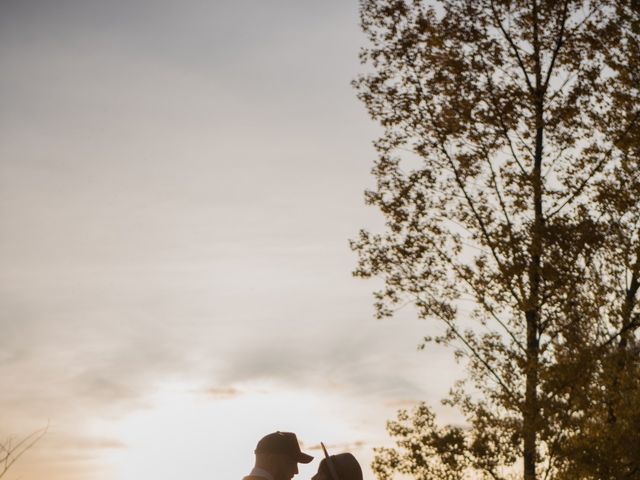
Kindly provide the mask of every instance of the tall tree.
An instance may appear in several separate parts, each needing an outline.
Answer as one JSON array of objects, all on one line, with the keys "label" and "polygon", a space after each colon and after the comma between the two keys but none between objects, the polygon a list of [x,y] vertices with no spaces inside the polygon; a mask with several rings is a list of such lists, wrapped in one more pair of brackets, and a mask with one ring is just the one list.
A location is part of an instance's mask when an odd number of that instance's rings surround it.
[{"label": "tall tree", "polygon": [[[389,316],[400,303],[413,302],[421,318],[438,320],[445,328],[434,340],[454,347],[467,361],[469,377],[447,400],[461,408],[471,426],[466,438],[467,468],[496,479],[521,461],[523,478],[640,478],[640,373],[638,349],[640,262],[640,3],[633,0],[444,0],[428,5],[422,0],[361,0],[361,23],[369,42],[360,55],[369,72],[353,82],[372,117],[384,127],[384,134],[375,144],[379,154],[373,170],[378,187],[365,195],[386,216],[386,231],[377,235],[362,230],[351,246],[359,255],[358,277],[384,277],[385,287],[375,295],[378,316]],[[471,314],[460,314],[461,301],[474,306]]]}]

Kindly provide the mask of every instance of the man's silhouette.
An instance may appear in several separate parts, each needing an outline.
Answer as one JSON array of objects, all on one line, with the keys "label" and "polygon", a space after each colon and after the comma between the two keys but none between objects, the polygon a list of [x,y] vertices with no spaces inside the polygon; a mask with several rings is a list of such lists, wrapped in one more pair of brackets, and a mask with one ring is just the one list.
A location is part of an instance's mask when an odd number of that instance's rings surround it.
[{"label": "man's silhouette", "polygon": [[309,463],[314,457],[301,452],[296,435],[290,432],[274,432],[262,438],[258,443],[255,450],[256,459],[254,469],[242,480],[291,480],[298,472],[298,463]]}]

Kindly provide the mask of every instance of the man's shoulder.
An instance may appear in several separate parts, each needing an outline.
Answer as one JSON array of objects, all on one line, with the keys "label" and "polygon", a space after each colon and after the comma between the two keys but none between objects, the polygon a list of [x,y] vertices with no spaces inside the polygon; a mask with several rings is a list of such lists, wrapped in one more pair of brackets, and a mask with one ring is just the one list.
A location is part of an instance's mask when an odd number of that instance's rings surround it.
[{"label": "man's shoulder", "polygon": [[266,480],[266,478],[261,476],[253,475],[244,476],[242,480]]}]

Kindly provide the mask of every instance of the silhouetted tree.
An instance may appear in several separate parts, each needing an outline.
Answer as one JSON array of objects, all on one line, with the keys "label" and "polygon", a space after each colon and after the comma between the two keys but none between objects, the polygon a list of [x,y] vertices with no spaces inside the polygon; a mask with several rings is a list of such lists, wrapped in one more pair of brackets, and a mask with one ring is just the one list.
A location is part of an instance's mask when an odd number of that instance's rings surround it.
[{"label": "silhouetted tree", "polygon": [[[444,0],[430,6],[419,0],[361,0],[361,22],[369,41],[360,58],[370,71],[355,81],[359,96],[385,133],[375,144],[379,154],[373,170],[378,186],[365,197],[386,216],[386,231],[377,235],[362,230],[351,246],[359,254],[358,277],[383,277],[386,286],[375,297],[378,317],[391,316],[395,308],[409,301],[422,317],[440,321],[444,332],[432,340],[456,347],[456,354],[467,359],[469,378],[455,387],[447,401],[462,409],[471,427],[465,433],[465,469],[497,480],[521,461],[524,480],[543,478],[640,478],[639,290],[640,278],[640,2],[609,0]],[[393,465],[379,456],[376,462],[380,475]],[[474,305],[470,314],[459,314],[461,303]],[[426,421],[423,435],[438,432]],[[458,432],[450,440],[459,448]],[[436,478],[429,473],[417,478]]]}]

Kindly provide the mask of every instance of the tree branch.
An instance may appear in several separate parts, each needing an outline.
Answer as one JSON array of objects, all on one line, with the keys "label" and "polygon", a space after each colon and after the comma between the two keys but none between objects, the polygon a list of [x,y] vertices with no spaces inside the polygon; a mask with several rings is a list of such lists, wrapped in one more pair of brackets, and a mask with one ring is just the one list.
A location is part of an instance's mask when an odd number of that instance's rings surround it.
[{"label": "tree branch", "polygon": [[5,457],[1,460],[5,463],[0,468],[0,478],[4,476],[9,469],[20,457],[34,446],[46,433],[49,425],[47,423],[47,426],[30,434],[19,442],[14,446],[11,446],[11,440],[6,446],[2,445],[2,448],[6,453]]},{"label": "tree branch", "polygon": [[499,17],[499,15],[495,7],[494,0],[490,1],[491,8],[496,24],[500,30],[510,46],[517,60],[517,62],[525,78],[526,83],[529,88],[530,93],[534,93],[535,91],[525,67],[518,48],[509,34],[505,29]]},{"label": "tree branch", "polygon": [[563,35],[565,30],[565,26],[567,18],[568,0],[565,0],[563,7],[563,11],[562,16],[560,23],[560,31],[558,35],[555,47],[553,52],[550,63],[543,86],[543,92],[546,92],[547,90],[552,73],[558,54],[563,43]]},{"label": "tree branch", "polygon": [[[419,303],[426,306],[429,310],[431,314],[443,321],[451,331],[465,346],[468,350],[485,368],[488,372],[498,383],[509,397],[517,404],[519,399],[504,382],[491,366],[477,351],[458,330],[455,326],[452,321],[443,316],[432,308],[429,308],[428,303],[423,301],[417,294],[413,294]],[[432,301],[437,301],[431,294]]]},{"label": "tree branch", "polygon": [[621,141],[630,131],[640,116],[640,108],[634,115],[628,126],[625,129],[613,143],[612,145],[600,160],[583,180],[576,189],[562,204],[557,207],[554,207],[547,217],[548,219],[551,218],[559,212],[566,206],[574,202],[586,187],[590,181],[604,166],[609,156],[613,151],[617,143]]}]

